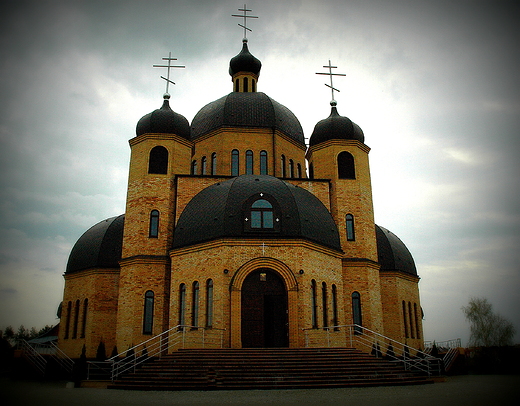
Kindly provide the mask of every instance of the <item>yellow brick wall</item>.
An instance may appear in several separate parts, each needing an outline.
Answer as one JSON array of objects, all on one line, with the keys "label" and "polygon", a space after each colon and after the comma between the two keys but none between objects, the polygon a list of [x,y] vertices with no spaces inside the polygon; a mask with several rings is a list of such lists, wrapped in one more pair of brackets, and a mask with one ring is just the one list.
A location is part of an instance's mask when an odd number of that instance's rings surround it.
[{"label": "yellow brick wall", "polygon": [[[116,342],[115,335],[117,308],[117,298],[119,279],[119,269],[93,269],[65,275],[65,284],[60,325],[59,346],[70,358],[79,358],[85,344],[87,359],[96,357],[97,348],[102,340],[105,344],[106,354],[109,357]],[[75,304],[78,299],[80,303],[76,338],[73,338],[73,329],[75,314]],[[68,339],[66,335],[67,303],[72,301]],[[81,336],[82,328],[84,321],[84,299],[88,299],[85,337]]]}]

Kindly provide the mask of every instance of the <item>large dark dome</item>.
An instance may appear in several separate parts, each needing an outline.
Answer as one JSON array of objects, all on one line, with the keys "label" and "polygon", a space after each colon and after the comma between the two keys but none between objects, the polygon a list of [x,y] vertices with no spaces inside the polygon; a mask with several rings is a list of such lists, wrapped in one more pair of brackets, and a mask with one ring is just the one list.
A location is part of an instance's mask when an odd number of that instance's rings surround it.
[{"label": "large dark dome", "polygon": [[[270,239],[293,238],[310,240],[337,250],[341,250],[338,230],[330,213],[318,198],[306,190],[274,177],[265,175],[244,175],[210,186],[200,192],[187,204],[178,221],[174,235],[173,247],[176,248],[195,244],[220,238],[238,238],[242,239],[255,238]],[[255,231],[247,228],[247,219],[252,200],[268,195],[270,200],[274,202],[274,216],[280,220],[276,224],[276,229]]]},{"label": "large dark dome", "polygon": [[137,124],[136,131],[137,136],[147,133],[160,133],[175,134],[189,140],[190,138],[190,128],[188,120],[183,116],[173,111],[169,105],[169,101],[165,98],[162,107],[142,117]]},{"label": "large dark dome", "polygon": [[262,128],[276,129],[302,144],[305,145],[303,131],[300,123],[294,114],[286,107],[272,99],[264,93],[260,92],[233,92],[225,96],[204,106],[195,116],[192,122],[191,135],[193,140],[221,127],[239,127]]},{"label": "large dark dome", "polygon": [[122,246],[124,222],[124,214],[101,221],[93,226],[80,237],[74,246],[69,257],[66,269],[67,274],[91,268],[118,268],[122,252]]},{"label": "large dark dome", "polygon": [[413,257],[405,245],[395,234],[384,228],[376,225],[376,235],[378,255],[378,261],[381,265],[381,271],[400,271],[417,277],[417,272]]},{"label": "large dark dome", "polygon": [[313,146],[329,140],[338,139],[357,140],[364,143],[364,136],[363,132],[359,126],[351,121],[349,118],[339,115],[337,108],[333,105],[330,116],[329,117],[318,122],[315,127],[309,141],[309,146]]}]

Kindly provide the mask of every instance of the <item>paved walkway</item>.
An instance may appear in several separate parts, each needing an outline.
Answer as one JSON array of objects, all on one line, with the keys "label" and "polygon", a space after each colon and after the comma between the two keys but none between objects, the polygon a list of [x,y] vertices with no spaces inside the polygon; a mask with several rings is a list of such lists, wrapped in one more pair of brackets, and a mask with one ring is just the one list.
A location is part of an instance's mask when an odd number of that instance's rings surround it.
[{"label": "paved walkway", "polygon": [[247,406],[266,405],[284,406],[288,405],[337,406],[347,405],[364,406],[390,405],[407,406],[496,406],[520,405],[520,375],[510,376],[484,375],[465,375],[446,378],[446,382],[441,382],[430,385],[390,387],[328,389],[293,390],[209,391],[191,391],[169,392],[152,391],[147,392],[90,388],[67,388],[66,382],[42,382],[12,381],[4,377],[0,377],[0,404],[4,406],[32,405],[37,406],[120,406],[190,405],[201,406],[226,406],[243,405]]}]

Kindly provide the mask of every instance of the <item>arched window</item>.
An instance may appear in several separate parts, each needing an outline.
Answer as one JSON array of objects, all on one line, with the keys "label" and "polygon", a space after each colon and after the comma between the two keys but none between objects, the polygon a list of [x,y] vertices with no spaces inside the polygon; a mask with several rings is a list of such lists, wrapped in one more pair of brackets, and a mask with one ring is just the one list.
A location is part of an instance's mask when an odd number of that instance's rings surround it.
[{"label": "arched window", "polygon": [[179,287],[179,315],[178,324],[181,326],[185,325],[185,318],[186,298],[186,286],[183,282]]},{"label": "arched window", "polygon": [[239,174],[239,152],[237,149],[233,149],[231,155],[231,176],[238,176]]},{"label": "arched window", "polygon": [[[353,324],[354,324],[358,326],[362,326],[361,300],[359,292],[353,292],[352,295],[352,304]],[[362,334],[362,329],[359,327],[355,327],[354,330],[355,334]]]},{"label": "arched window", "polygon": [[151,174],[167,174],[168,164],[168,151],[165,147],[161,146],[155,146],[150,152],[149,156],[149,160],[148,173]]},{"label": "arched window", "polygon": [[289,176],[290,178],[294,178],[295,177],[295,173],[294,162],[291,158],[289,161]]},{"label": "arched window", "polygon": [[267,152],[264,150],[263,149],[260,153],[260,174],[265,175],[269,174],[268,173],[268,165]]},{"label": "arched window", "polygon": [[79,321],[80,305],[80,301],[78,298],[75,303],[74,319],[73,330],[72,338],[74,339],[77,338],[78,325]]},{"label": "arched window", "polygon": [[201,159],[201,175],[207,175],[207,160],[206,156],[203,156]]},{"label": "arched window", "polygon": [[413,339],[415,338],[415,334],[414,323],[412,312],[412,307],[411,302],[408,302],[408,306],[409,322],[411,337]]},{"label": "arched window", "polygon": [[[337,294],[337,288],[335,284],[333,284],[331,290],[332,288],[332,311],[333,321],[332,319],[333,326],[337,326],[339,325],[338,315]],[[336,327],[333,329],[338,330],[338,328]]]},{"label": "arched window", "polygon": [[324,328],[328,327],[328,298],[327,285],[324,281],[322,284],[322,300],[323,320],[323,326]]},{"label": "arched window", "polygon": [[143,334],[148,334],[146,335],[152,334],[153,330],[154,303],[154,291],[148,290],[145,294],[144,300],[143,323]]},{"label": "arched window", "polygon": [[302,168],[300,163],[298,163],[297,166],[297,176],[300,180],[302,177]]},{"label": "arched window", "polygon": [[355,179],[355,172],[354,157],[348,152],[344,151],[339,154],[337,159],[338,167],[338,177],[341,179]]},{"label": "arched window", "polygon": [[217,155],[214,151],[211,156],[211,175],[216,175],[217,171]]},{"label": "arched window", "polygon": [[311,282],[311,298],[312,304],[311,302],[312,308],[312,328],[318,328],[318,323],[317,310],[318,312],[317,303],[317,285],[315,280],[313,279]]},{"label": "arched window", "polygon": [[196,175],[197,173],[197,161],[195,160],[193,160],[191,166],[191,173],[192,175]]},{"label": "arched window", "polygon": [[244,86],[244,90],[242,91],[246,92],[249,92],[248,85],[248,79],[246,76],[243,81]]},{"label": "arched window", "polygon": [[414,316],[416,331],[416,335],[417,339],[420,339],[421,337],[419,325],[418,314],[417,309],[417,305],[415,302],[413,306],[414,308]]},{"label": "arched window", "polygon": [[247,150],[246,153],[246,174],[253,174],[253,151],[251,150]]},{"label": "arched window", "polygon": [[82,319],[81,334],[81,338],[85,338],[86,331],[86,327],[88,310],[88,299],[84,299],[83,315]]},{"label": "arched window", "polygon": [[313,164],[310,164],[309,167],[309,179],[314,179],[314,168]]},{"label": "arched window", "polygon": [[285,155],[282,155],[281,158],[281,175],[284,179],[286,176],[286,159]]},{"label": "arched window", "polygon": [[210,329],[213,325],[213,281],[212,279],[208,279],[206,283],[206,327]]},{"label": "arched window", "polygon": [[403,318],[405,334],[405,338],[409,338],[408,328],[407,313],[406,307],[406,303],[403,299],[402,304],[402,306]]},{"label": "arched window", "polygon": [[67,310],[65,326],[65,331],[64,338],[67,339],[69,338],[70,324],[72,309],[72,303],[70,300],[67,305]]},{"label": "arched window", "polygon": [[346,231],[347,241],[355,241],[355,237],[354,220],[354,216],[351,214],[347,214],[346,217]]},{"label": "arched window", "polygon": [[273,208],[272,204],[268,201],[264,199],[258,199],[251,205],[250,220],[250,227],[253,229],[274,229],[274,219]]},{"label": "arched window", "polygon": [[199,282],[195,281],[192,286],[192,317],[191,324],[194,328],[198,326],[199,312]]},{"label": "arched window", "polygon": [[150,214],[149,231],[149,237],[152,238],[156,238],[158,237],[159,229],[159,211],[157,210],[152,210]]}]

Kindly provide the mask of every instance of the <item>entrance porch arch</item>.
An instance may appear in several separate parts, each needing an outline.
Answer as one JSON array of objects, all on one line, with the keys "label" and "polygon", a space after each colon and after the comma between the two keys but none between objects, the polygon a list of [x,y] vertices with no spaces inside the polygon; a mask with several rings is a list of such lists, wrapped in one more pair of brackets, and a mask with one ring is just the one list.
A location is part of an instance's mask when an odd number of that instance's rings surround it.
[{"label": "entrance porch arch", "polygon": [[232,279],[230,284],[231,304],[231,348],[242,348],[242,290],[244,282],[249,274],[255,271],[262,269],[268,269],[277,274],[284,283],[287,294],[287,311],[289,347],[297,347],[299,340],[298,317],[298,283],[294,274],[288,266],[282,262],[273,258],[256,258],[242,265],[235,274]]}]

